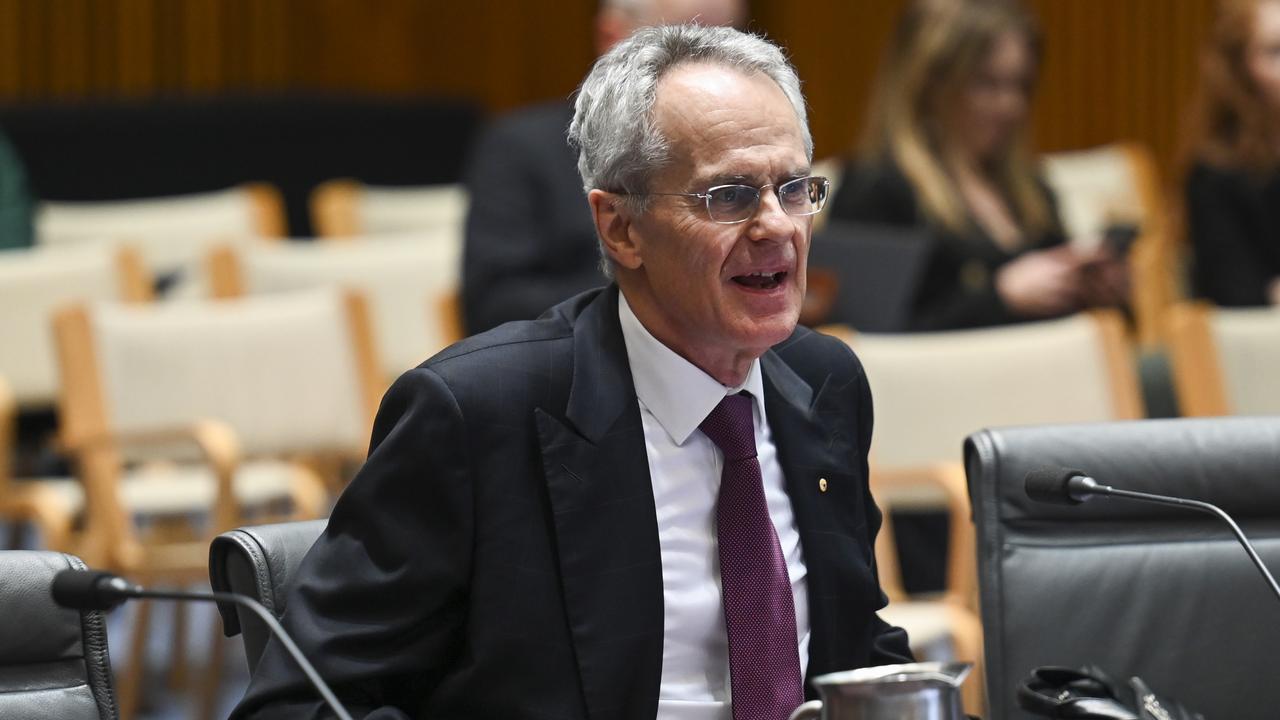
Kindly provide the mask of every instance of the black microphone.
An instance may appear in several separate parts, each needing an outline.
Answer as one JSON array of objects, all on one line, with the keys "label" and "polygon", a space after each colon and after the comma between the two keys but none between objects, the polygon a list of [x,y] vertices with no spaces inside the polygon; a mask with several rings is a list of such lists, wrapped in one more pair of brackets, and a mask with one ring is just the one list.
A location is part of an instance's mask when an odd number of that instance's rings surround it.
[{"label": "black microphone", "polygon": [[237,593],[214,592],[210,593],[148,590],[113,574],[101,571],[66,569],[56,574],[51,585],[51,592],[54,602],[63,607],[80,610],[109,610],[133,598],[183,601],[228,602],[248,608],[263,620],[297,663],[313,686],[340,720],[352,720],[351,716],[271,612],[254,599]]},{"label": "black microphone", "polygon": [[1121,489],[1101,484],[1081,471],[1061,468],[1039,468],[1028,473],[1025,479],[1025,492],[1033,501],[1064,505],[1078,505],[1095,496],[1104,496],[1178,507],[1204,512],[1217,516],[1228,525],[1275,595],[1280,599],[1280,587],[1234,519],[1220,508],[1207,502]]}]

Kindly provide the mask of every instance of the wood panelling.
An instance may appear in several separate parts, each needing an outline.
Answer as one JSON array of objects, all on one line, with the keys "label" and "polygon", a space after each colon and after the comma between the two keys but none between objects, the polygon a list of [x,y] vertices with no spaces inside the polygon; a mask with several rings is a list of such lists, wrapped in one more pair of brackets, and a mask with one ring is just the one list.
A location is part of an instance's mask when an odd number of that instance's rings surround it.
[{"label": "wood panelling", "polygon": [[[494,111],[570,94],[592,60],[591,20],[596,0],[472,0],[463,4],[438,0],[0,0],[0,102],[292,90],[355,91],[395,94],[437,93],[475,98]],[[1046,30],[1047,59],[1034,114],[1039,148],[1050,151],[1088,146],[1120,139],[1138,140],[1152,147],[1165,170],[1171,167],[1179,126],[1195,82],[1198,51],[1211,19],[1213,0],[1030,0]],[[805,81],[819,155],[829,155],[847,148],[857,135],[874,70],[903,0],[810,0],[804,3],[754,0],[752,26],[787,46]]]}]

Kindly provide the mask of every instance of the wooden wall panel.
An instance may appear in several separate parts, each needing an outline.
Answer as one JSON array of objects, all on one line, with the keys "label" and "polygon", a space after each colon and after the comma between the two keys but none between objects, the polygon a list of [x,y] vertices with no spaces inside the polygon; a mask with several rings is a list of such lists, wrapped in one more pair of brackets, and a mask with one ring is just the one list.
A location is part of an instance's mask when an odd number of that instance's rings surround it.
[{"label": "wooden wall panel", "polygon": [[[0,103],[84,98],[306,90],[410,94],[435,93],[474,98],[494,111],[570,94],[592,60],[591,20],[596,0],[473,0],[464,4],[437,0],[0,0]],[[1198,51],[1212,15],[1212,0],[1029,0],[1045,26],[1048,54],[1035,111],[1035,131],[1042,150],[1062,150],[1122,139],[1140,140],[1154,148],[1165,170],[1171,166],[1182,116],[1195,81]],[[804,78],[819,155],[845,150],[857,135],[874,70],[904,0],[810,0],[804,3],[754,0],[752,27],[785,44]]]}]

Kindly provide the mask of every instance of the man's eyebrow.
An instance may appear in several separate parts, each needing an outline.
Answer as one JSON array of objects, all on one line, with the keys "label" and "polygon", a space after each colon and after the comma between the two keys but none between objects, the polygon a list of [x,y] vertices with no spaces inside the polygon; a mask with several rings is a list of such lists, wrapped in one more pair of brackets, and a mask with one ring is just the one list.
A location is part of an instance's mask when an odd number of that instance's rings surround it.
[{"label": "man's eyebrow", "polygon": [[[740,174],[725,173],[711,176],[697,182],[703,187],[707,188],[722,185],[746,185],[756,187],[772,181],[760,182],[759,177]],[[807,168],[798,168],[782,174],[777,180],[777,184],[810,175],[812,170]]]}]

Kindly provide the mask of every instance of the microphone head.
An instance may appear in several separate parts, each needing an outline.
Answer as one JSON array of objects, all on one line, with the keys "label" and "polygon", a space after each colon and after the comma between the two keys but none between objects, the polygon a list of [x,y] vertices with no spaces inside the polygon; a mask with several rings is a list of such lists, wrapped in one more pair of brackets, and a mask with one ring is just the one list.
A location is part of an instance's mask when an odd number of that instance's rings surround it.
[{"label": "microphone head", "polygon": [[1030,499],[1039,502],[1063,505],[1079,505],[1084,501],[1076,497],[1070,487],[1070,482],[1076,477],[1088,477],[1083,471],[1071,469],[1050,467],[1041,467],[1029,472],[1025,479],[1025,492]]},{"label": "microphone head", "polygon": [[115,585],[115,581],[124,582],[117,576],[103,571],[67,569],[56,573],[51,585],[51,592],[53,600],[62,607],[80,610],[108,610],[122,603],[128,597],[119,593]]}]

